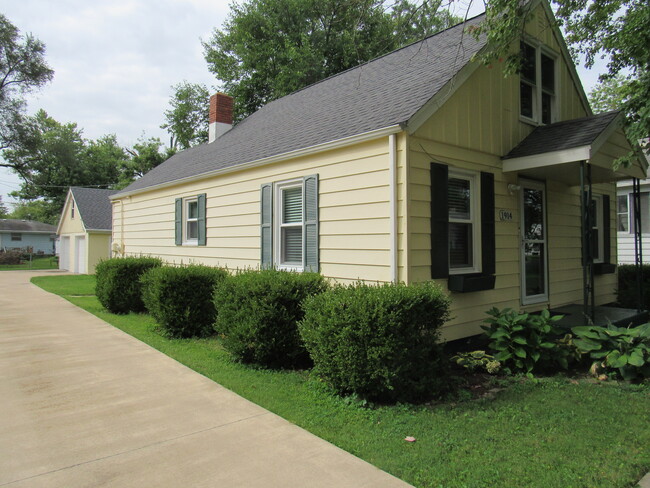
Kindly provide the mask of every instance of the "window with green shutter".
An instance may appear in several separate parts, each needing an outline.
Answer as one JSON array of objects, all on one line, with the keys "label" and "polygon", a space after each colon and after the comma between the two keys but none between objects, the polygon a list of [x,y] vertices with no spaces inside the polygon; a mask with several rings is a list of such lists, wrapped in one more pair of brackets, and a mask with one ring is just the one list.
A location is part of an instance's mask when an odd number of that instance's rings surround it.
[{"label": "window with green shutter", "polygon": [[201,194],[196,196],[183,198],[177,198],[175,201],[175,245],[197,245],[204,246],[207,244],[206,233],[206,194]]}]

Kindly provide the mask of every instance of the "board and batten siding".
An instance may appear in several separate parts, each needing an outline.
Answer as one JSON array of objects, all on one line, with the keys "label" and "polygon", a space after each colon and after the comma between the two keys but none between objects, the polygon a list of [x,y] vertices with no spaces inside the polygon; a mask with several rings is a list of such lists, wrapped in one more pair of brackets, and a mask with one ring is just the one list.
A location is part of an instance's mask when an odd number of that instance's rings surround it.
[{"label": "board and batten siding", "polygon": [[[312,174],[319,174],[319,236],[320,270],[324,276],[340,281],[390,281],[389,157],[387,136],[376,140],[259,167],[232,172],[162,189],[146,191],[113,202],[113,241],[120,245],[125,255],[155,255],[170,263],[179,264],[198,263],[232,269],[257,268],[260,264],[260,189],[262,184],[289,180]],[[191,197],[201,193],[206,193],[207,246],[176,246],[174,236],[174,203],[176,198]],[[405,212],[402,208],[399,222],[404,234]],[[403,159],[403,144],[397,142],[398,159]],[[404,195],[403,182],[398,184],[398,193]],[[397,175],[406,173],[403,162]]]},{"label": "board and batten siding", "polygon": [[[495,178],[495,201],[496,281],[494,290],[452,294],[451,319],[442,330],[443,339],[451,340],[479,333],[487,311],[490,307],[521,309],[531,311],[583,301],[581,254],[579,189],[551,180],[546,180],[549,275],[549,302],[522,307],[521,294],[519,192],[509,193],[508,184],[518,184],[518,174],[503,173],[501,158],[529,134],[535,127],[519,118],[519,76],[504,77],[502,64],[497,63],[491,66],[479,66],[434,115],[408,138],[408,197],[409,215],[408,282],[419,282],[431,279],[431,225],[430,164],[434,162],[446,164],[451,168],[493,173]],[[540,40],[558,56],[557,73],[559,81],[556,120],[568,120],[588,115],[567,66],[560,55],[560,47],[541,7],[526,28],[527,34]],[[596,276],[596,304],[615,301],[616,274]],[[594,193],[610,195],[610,227],[615,230],[615,184],[594,185]],[[500,221],[497,214],[501,210],[512,212],[513,221]],[[616,254],[615,232],[611,232],[612,263]],[[438,281],[446,289],[447,279]]]}]

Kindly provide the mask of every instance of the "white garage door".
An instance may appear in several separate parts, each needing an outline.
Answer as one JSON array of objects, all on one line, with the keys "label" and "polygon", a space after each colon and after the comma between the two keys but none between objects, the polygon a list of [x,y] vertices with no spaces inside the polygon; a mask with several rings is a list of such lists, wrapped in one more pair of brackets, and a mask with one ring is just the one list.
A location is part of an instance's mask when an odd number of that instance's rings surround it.
[{"label": "white garage door", "polygon": [[64,270],[69,270],[70,250],[70,236],[62,236],[60,240],[59,251],[59,269]]},{"label": "white garage door", "polygon": [[75,239],[75,261],[74,272],[84,274],[87,272],[86,267],[86,241],[85,236],[77,236]]}]

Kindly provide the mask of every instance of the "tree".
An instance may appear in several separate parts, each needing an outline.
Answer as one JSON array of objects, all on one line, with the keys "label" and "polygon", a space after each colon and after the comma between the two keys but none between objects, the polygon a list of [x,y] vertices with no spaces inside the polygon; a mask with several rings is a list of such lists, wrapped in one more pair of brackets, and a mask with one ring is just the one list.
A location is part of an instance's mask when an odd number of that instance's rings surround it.
[{"label": "tree", "polygon": [[[25,95],[41,87],[52,79],[54,73],[45,60],[45,45],[30,34],[21,36],[18,30],[4,15],[0,14],[0,150],[4,150],[17,140],[32,137],[33,126],[26,122],[24,114],[25,106],[24,94]],[[0,162],[0,166],[7,165]]]},{"label": "tree", "polygon": [[64,203],[69,186],[107,187],[116,184],[119,179],[119,166],[126,157],[124,150],[118,145],[114,135],[107,135],[95,141],[87,141],[82,136],[82,132],[75,123],[60,124],[41,109],[35,116],[29,118],[29,122],[35,127],[35,136],[27,141],[18,141],[4,151],[4,158],[23,180],[20,190],[11,194],[27,202],[43,201],[44,212],[47,218],[57,218]]},{"label": "tree", "polygon": [[[586,67],[591,67],[597,57],[608,58],[608,72],[601,76],[602,88],[598,97],[609,94],[615,97],[608,103],[611,108],[617,100],[626,115],[626,131],[631,140],[647,140],[650,134],[650,3],[645,0],[553,0],[559,24],[565,28],[567,41],[576,60],[583,55]],[[507,56],[507,72],[511,73],[519,69],[520,55],[512,50],[532,12],[531,8],[535,3],[516,0],[490,0],[486,5],[486,22],[474,31],[474,35],[485,34],[490,42],[491,49],[482,58],[487,62],[503,56]],[[618,80],[624,80],[624,84],[613,91]]]},{"label": "tree", "polygon": [[161,151],[163,144],[158,138],[151,138],[147,139],[141,139],[131,148],[126,150],[130,157],[121,162],[120,169],[120,180],[116,188],[123,188],[135,180],[162,163],[170,157],[176,152],[173,147]]},{"label": "tree", "polygon": [[185,81],[171,87],[175,91],[170,100],[171,108],[165,111],[164,115],[166,122],[160,127],[167,130],[171,137],[170,147],[175,148],[185,149],[208,141],[209,103],[210,93],[204,85],[190,83]]},{"label": "tree", "polygon": [[7,208],[4,203],[2,199],[2,197],[0,194],[0,218],[7,218],[8,213],[9,213]]},{"label": "tree", "polygon": [[439,3],[426,0],[418,6],[406,0],[399,0],[393,12],[386,8],[382,0],[249,0],[239,4],[232,4],[229,16],[221,30],[215,30],[211,38],[203,44],[205,57],[209,68],[223,84],[224,90],[235,98],[234,111],[237,120],[249,115],[266,103],[330,76],[369,60],[415,40],[435,29],[447,27],[453,17],[446,12],[441,18],[436,15]]},{"label": "tree", "polygon": [[61,209],[58,209],[58,212],[53,209],[51,204],[43,200],[36,200],[30,201],[22,200],[14,205],[14,209],[9,217],[13,219],[26,220],[31,220],[56,225],[59,219]]}]

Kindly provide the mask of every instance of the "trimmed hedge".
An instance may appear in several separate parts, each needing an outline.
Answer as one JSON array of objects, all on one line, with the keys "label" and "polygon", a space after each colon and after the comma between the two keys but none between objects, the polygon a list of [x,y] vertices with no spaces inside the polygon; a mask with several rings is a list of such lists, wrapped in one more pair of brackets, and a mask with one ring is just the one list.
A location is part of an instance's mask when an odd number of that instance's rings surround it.
[{"label": "trimmed hedge", "polygon": [[[635,265],[618,265],[618,278],[617,301],[620,306],[624,308],[636,308],[638,300],[638,291],[636,269]],[[643,298],[643,304],[646,310],[650,309],[650,264],[642,264]]]},{"label": "trimmed hedge", "polygon": [[411,286],[390,284],[372,286],[361,283],[349,286],[338,286],[324,293],[307,299],[303,305],[305,315],[299,326],[299,330],[314,363],[314,373],[341,394],[355,394],[368,400],[386,402],[406,401],[413,402],[431,399],[448,389],[448,361],[438,341],[440,328],[449,317],[449,299],[437,284],[430,282]]},{"label": "trimmed hedge", "polygon": [[223,282],[215,291],[214,301],[217,312],[215,330],[223,336],[223,345],[240,361],[273,368],[287,368],[307,366],[310,364],[308,355],[300,338],[297,328],[297,322],[304,316],[300,304],[305,298],[322,292],[327,289],[327,283],[321,275],[314,273],[300,273],[269,269],[258,271],[247,271],[231,277]]},{"label": "trimmed hedge", "polygon": [[140,278],[149,269],[162,266],[162,259],[148,257],[126,257],[122,258],[113,258],[101,261],[96,267],[96,295],[101,304],[112,313],[121,314],[132,312],[141,312],[145,310],[141,295],[141,285]]},{"label": "trimmed hedge", "polygon": [[165,331],[168,336],[176,338],[203,337],[210,335],[213,331],[212,327],[216,316],[213,300],[214,287],[228,277],[228,272],[224,269],[198,265],[179,267],[159,267],[151,268],[141,276],[142,290],[142,299],[147,310]]}]

